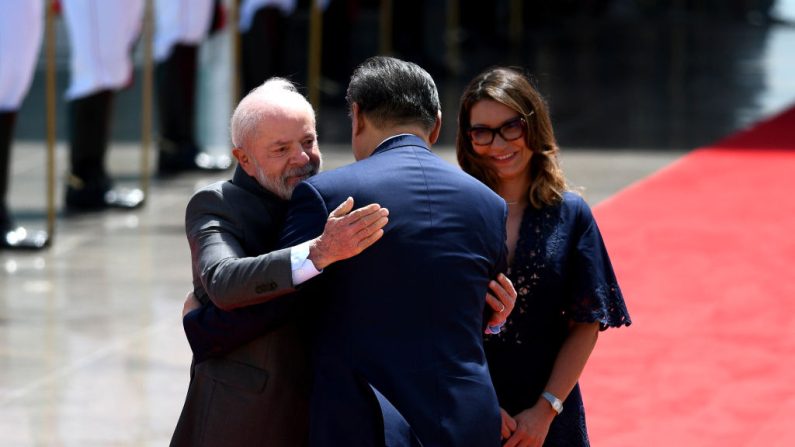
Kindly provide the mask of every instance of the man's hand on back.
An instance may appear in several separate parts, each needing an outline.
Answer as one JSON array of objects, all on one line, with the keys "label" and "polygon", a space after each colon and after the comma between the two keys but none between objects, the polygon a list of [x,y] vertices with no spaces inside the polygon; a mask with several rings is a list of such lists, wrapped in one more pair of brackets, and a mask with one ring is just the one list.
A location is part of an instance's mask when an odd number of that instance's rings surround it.
[{"label": "man's hand on back", "polygon": [[355,256],[374,243],[383,236],[383,228],[388,222],[388,210],[377,204],[371,204],[353,211],[353,200],[350,196],[329,215],[323,234],[311,242],[308,257],[317,269],[321,270],[334,262]]}]

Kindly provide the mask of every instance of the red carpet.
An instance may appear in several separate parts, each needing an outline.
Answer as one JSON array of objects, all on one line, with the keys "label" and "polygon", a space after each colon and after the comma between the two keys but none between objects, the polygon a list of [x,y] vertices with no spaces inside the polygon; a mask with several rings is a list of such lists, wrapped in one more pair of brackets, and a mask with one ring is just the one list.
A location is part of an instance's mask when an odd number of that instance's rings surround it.
[{"label": "red carpet", "polygon": [[706,148],[696,150],[665,169],[623,191],[595,208],[596,217],[604,236],[633,320],[632,326],[602,333],[582,381],[591,442],[596,447],[633,446],[795,446],[795,108]]}]

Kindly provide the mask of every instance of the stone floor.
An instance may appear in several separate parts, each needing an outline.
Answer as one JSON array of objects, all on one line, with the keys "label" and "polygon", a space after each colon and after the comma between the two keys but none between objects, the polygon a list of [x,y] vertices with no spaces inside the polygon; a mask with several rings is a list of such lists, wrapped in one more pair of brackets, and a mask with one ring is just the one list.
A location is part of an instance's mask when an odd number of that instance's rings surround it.
[{"label": "stone floor", "polygon": [[[108,212],[72,217],[59,213],[52,246],[45,251],[29,253],[0,252],[0,446],[166,446],[175,424],[187,389],[190,354],[180,323],[181,302],[191,282],[189,253],[183,230],[183,212],[188,198],[197,187],[229,176],[229,172],[215,175],[186,175],[166,181],[153,178],[145,207],[135,212]],[[575,35],[548,31],[528,64],[534,67],[549,98],[562,148],[562,163],[572,184],[585,188],[586,199],[594,205],[688,152],[795,102],[795,29],[782,25],[759,27],[741,23],[708,23],[700,27],[676,18],[672,23],[657,23],[644,34],[627,25],[624,31],[591,25]],[[46,195],[43,138],[30,123],[41,116],[42,107],[28,104],[25,114],[28,127],[14,144],[13,181],[10,202],[20,222],[42,228]],[[326,170],[353,161],[342,141],[347,128],[343,112],[321,108],[319,125]],[[136,186],[139,176],[140,149],[121,136],[113,144],[108,165],[121,186]],[[222,151],[226,122],[204,121],[203,136],[213,150]],[[57,205],[60,210],[62,175],[66,165],[66,146],[60,142],[57,151]],[[435,151],[454,164],[448,124],[446,137]],[[443,94],[451,96],[461,82],[439,83]],[[445,106],[453,123],[455,106],[452,99]],[[42,98],[39,84],[30,95]]]},{"label": "stone floor", "polygon": [[[182,224],[185,204],[193,189],[228,175],[212,175],[189,175],[165,182],[153,181],[145,208],[134,212],[108,212],[76,217],[58,217],[52,248],[36,253],[0,253],[0,444],[11,446],[111,446],[166,445],[176,422],[187,387],[190,352],[180,326],[181,302],[191,283],[189,253]],[[572,182],[586,188],[586,197],[595,204],[625,185],[656,170],[679,155],[670,151],[634,155],[625,151],[601,152],[570,150],[562,160]],[[19,155],[14,166],[15,181],[12,204],[35,224],[35,216],[43,216],[45,190],[39,149],[23,143],[16,148]],[[121,186],[133,186],[140,150],[127,144],[113,147],[114,170]],[[329,147],[323,161],[329,169],[353,160],[343,147]],[[454,151],[449,146],[437,148],[438,153],[454,164]],[[60,147],[57,155],[61,166],[67,153]]]}]

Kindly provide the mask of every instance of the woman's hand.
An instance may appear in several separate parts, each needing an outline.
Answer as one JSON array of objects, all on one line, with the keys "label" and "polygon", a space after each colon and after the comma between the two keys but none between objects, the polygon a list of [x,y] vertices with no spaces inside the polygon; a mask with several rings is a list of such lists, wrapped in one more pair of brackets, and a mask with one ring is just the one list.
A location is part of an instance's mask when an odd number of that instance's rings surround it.
[{"label": "woman's hand", "polygon": [[512,433],[516,430],[517,424],[515,420],[502,408],[500,408],[501,420],[501,439],[509,439]]},{"label": "woman's hand", "polygon": [[489,305],[494,311],[489,319],[485,333],[488,334],[494,334],[499,333],[502,326],[506,321],[514,307],[517,295],[512,283],[504,274],[500,273],[495,280],[490,281],[489,286],[491,292],[487,292],[486,296],[486,300]]},{"label": "woman's hand", "polygon": [[508,441],[504,443],[504,447],[541,447],[548,433],[550,425],[556,414],[549,404],[544,401],[539,401],[531,408],[525,410],[515,416],[516,427]]}]

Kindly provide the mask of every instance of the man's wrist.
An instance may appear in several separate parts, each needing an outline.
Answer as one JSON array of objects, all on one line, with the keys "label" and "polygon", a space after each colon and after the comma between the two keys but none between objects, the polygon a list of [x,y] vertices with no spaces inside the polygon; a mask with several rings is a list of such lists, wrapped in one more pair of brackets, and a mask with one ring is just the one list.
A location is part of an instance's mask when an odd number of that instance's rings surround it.
[{"label": "man's wrist", "polygon": [[326,251],[323,248],[321,236],[314,239],[308,244],[309,252],[307,259],[311,261],[317,270],[321,271],[334,261],[327,259]]},{"label": "man's wrist", "polygon": [[308,241],[291,248],[290,255],[291,266],[292,272],[293,286],[296,286],[318,275],[322,269],[318,269],[309,256],[311,244],[312,241]]}]

